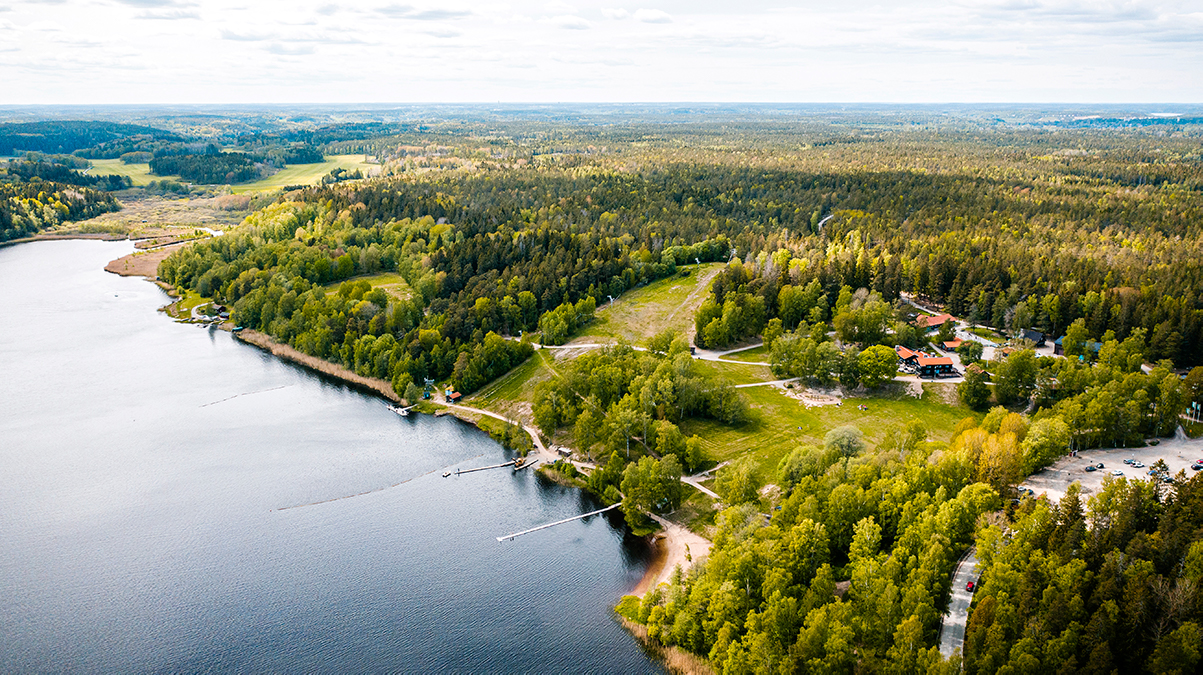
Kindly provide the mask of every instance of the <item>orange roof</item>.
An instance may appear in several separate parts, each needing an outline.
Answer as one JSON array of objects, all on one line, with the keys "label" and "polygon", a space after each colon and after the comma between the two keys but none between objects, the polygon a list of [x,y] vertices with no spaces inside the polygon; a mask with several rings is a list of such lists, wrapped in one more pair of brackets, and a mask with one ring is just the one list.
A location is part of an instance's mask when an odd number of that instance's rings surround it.
[{"label": "orange roof", "polygon": [[963,342],[963,341],[959,339],[954,339],[956,340],[946,341],[942,343],[945,348],[954,350],[958,348]]},{"label": "orange roof", "polygon": [[916,356],[916,352],[913,351],[903,346],[900,345],[895,347],[895,350],[898,356],[904,359],[908,359]]},{"label": "orange roof", "polygon": [[940,326],[944,323],[949,320],[955,321],[955,317],[946,313],[933,316],[921,315],[915,320],[915,324],[920,327],[929,327]]},{"label": "orange roof", "polygon": [[929,357],[921,356],[919,359],[919,366],[926,366],[953,365],[952,359],[947,357]]}]

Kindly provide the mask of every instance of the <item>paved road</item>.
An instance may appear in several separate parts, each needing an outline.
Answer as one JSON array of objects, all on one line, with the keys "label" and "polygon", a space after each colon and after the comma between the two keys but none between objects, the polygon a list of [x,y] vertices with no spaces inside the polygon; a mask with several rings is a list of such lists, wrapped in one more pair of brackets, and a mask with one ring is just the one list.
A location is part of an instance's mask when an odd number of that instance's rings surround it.
[{"label": "paved road", "polygon": [[962,648],[969,610],[973,594],[966,590],[966,586],[969,581],[977,582],[978,577],[976,552],[975,548],[971,547],[954,572],[952,583],[952,592],[948,612],[943,618],[939,638],[940,653],[945,658],[949,658],[956,650]]}]

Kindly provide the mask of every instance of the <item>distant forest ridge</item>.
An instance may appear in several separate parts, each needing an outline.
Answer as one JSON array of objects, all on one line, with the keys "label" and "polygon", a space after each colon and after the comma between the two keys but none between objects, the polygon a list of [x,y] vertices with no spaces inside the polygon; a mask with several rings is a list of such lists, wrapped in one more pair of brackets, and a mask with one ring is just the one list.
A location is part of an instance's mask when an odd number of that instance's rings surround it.
[{"label": "distant forest ridge", "polygon": [[84,121],[44,121],[36,122],[0,124],[0,156],[31,152],[58,153],[70,154],[76,151],[132,136],[150,136],[159,140],[183,142],[183,138],[174,133],[146,126],[108,122]]}]

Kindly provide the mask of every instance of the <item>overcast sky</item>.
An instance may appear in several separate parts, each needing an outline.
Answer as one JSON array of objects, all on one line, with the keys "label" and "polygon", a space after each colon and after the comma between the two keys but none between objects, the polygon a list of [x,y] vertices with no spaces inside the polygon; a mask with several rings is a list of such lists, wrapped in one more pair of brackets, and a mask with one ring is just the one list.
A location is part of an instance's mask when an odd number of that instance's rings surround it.
[{"label": "overcast sky", "polygon": [[1203,102],[1203,1],[1007,0],[984,2],[839,1],[793,2],[674,0],[644,4],[549,2],[468,3],[371,0],[353,2],[161,0],[0,0],[0,104],[97,103],[728,101],[813,102]]}]

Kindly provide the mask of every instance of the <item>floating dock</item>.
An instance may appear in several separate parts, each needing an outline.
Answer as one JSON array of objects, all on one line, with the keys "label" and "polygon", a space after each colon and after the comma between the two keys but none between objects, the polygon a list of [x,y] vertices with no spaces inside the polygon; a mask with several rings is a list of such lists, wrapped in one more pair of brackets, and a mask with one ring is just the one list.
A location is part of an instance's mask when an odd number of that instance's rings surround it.
[{"label": "floating dock", "polygon": [[469,469],[459,470],[458,468],[454,473],[457,475],[486,470],[506,467],[515,465],[515,461],[510,461],[504,463],[493,465]]},{"label": "floating dock", "polygon": [[513,540],[514,538],[558,525],[600,514],[614,509],[619,507],[622,503],[617,503],[610,506],[591,512],[542,525],[526,530],[499,537],[497,537],[497,541]]}]

